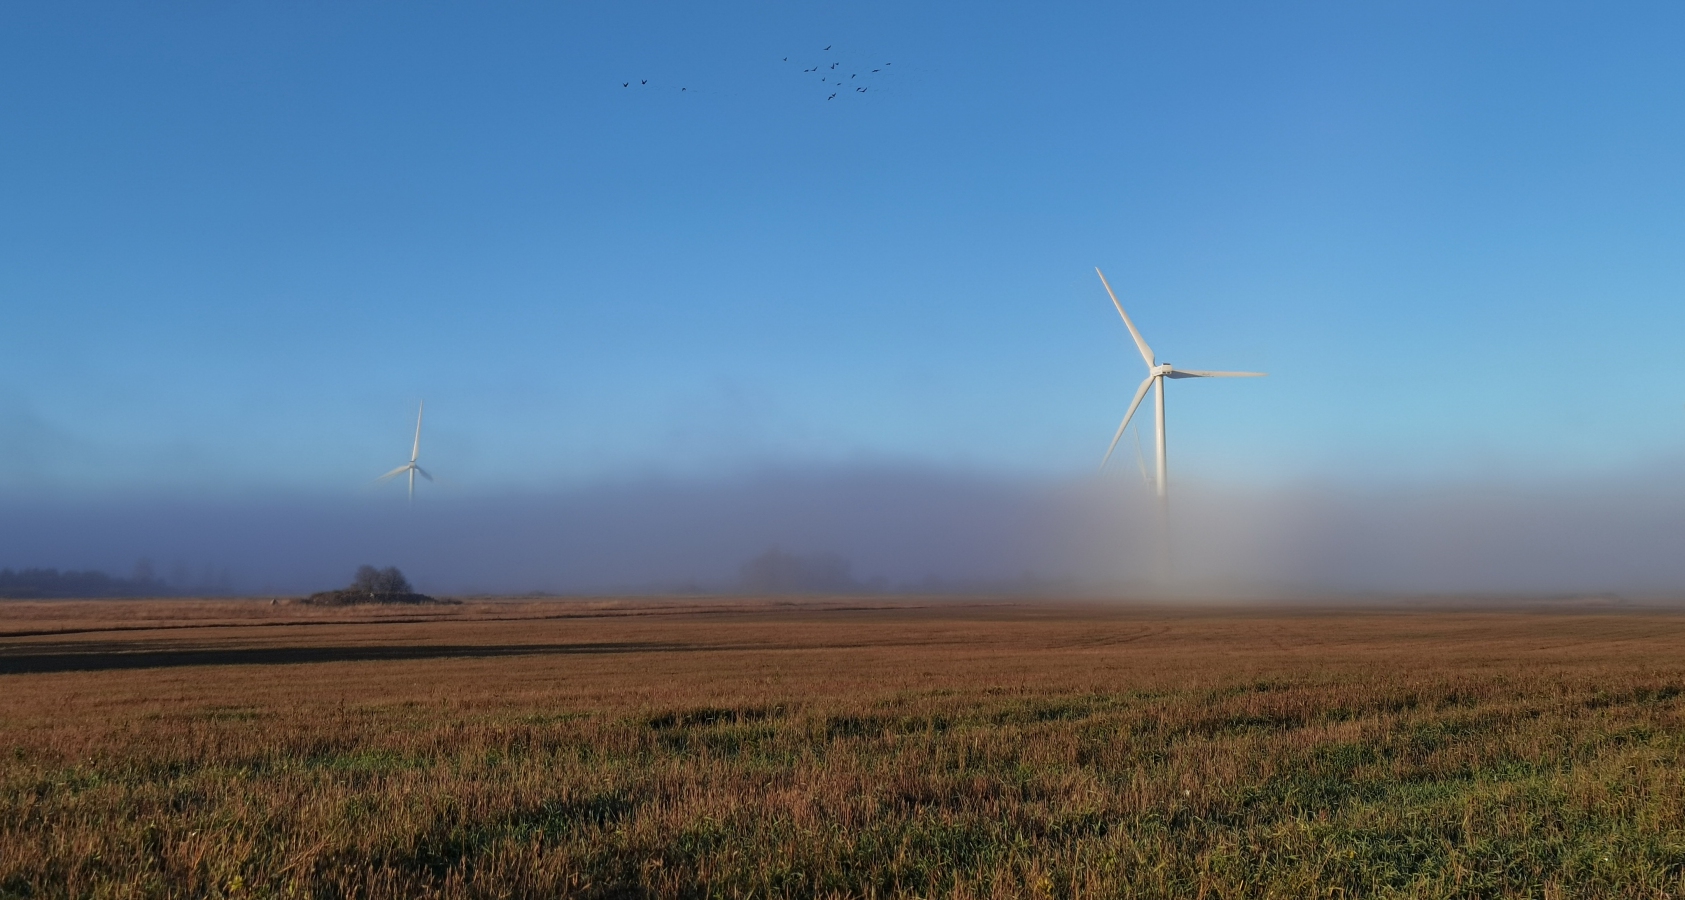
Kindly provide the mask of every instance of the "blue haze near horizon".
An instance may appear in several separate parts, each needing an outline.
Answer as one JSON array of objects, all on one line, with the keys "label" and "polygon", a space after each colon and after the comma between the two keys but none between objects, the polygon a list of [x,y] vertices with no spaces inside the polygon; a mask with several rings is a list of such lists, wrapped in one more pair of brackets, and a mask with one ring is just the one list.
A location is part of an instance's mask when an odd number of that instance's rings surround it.
[{"label": "blue haze near horizon", "polygon": [[[1260,490],[1323,482],[1365,491],[1450,482],[1576,483],[1664,469],[1685,450],[1685,253],[1684,9],[1661,4],[1087,5],[799,5],[12,4],[0,18],[0,326],[0,500],[37,510],[121,499],[357,498],[402,503],[402,488],[368,482],[405,458],[417,400],[429,403],[422,463],[441,478],[437,496],[480,498],[653,478],[720,479],[769,468],[904,467],[1043,481],[1088,477],[1143,372],[1091,269],[1102,266],[1161,358],[1182,366],[1268,370],[1269,379],[1171,385],[1172,477]],[[804,66],[880,67],[869,92],[827,100]]]}]

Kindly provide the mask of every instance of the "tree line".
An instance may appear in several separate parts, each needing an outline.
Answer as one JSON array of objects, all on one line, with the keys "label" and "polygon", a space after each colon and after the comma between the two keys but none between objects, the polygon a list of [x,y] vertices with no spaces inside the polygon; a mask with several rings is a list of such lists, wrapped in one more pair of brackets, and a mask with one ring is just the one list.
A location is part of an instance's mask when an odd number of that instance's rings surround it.
[{"label": "tree line", "polygon": [[114,577],[100,570],[62,571],[55,568],[28,568],[17,570],[0,567],[0,599],[44,599],[116,597],[167,596],[181,593],[168,583],[146,572],[138,572],[132,578]]}]

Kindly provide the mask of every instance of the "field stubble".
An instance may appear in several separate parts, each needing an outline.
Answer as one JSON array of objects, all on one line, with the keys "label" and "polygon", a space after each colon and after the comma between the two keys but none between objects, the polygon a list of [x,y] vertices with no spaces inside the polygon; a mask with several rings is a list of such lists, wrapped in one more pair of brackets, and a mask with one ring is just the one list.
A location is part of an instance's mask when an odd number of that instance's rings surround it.
[{"label": "field stubble", "polygon": [[0,612],[0,897],[112,896],[1047,897],[1668,897],[1685,895],[1685,614],[1667,611],[1235,610],[872,600],[828,603],[603,601],[479,602],[439,609],[318,609],[253,602],[5,603]]}]

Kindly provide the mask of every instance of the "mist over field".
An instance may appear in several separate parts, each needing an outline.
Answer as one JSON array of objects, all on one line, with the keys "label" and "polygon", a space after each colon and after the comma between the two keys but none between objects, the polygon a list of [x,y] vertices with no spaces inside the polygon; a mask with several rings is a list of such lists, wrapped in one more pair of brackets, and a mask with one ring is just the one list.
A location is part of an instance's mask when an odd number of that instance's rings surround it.
[{"label": "mist over field", "polygon": [[[124,575],[144,558],[158,575],[184,585],[225,583],[241,593],[298,593],[340,586],[359,564],[399,565],[420,590],[436,592],[607,592],[728,591],[744,585],[745,563],[775,548],[786,558],[832,566],[819,589],[1151,594],[1156,558],[1153,499],[1134,473],[1086,478],[1007,477],[917,466],[779,468],[716,478],[631,478],[567,490],[465,497],[424,490],[408,510],[398,490],[351,497],[316,496],[209,500],[123,499],[13,503],[0,510],[0,567],[96,568]],[[1658,464],[1650,469],[1573,482],[1489,479],[1391,487],[1307,485],[1248,490],[1229,484],[1179,482],[1173,500],[1176,589],[1200,595],[1282,595],[1337,592],[1665,592],[1685,590],[1685,488],[1679,466]]]}]

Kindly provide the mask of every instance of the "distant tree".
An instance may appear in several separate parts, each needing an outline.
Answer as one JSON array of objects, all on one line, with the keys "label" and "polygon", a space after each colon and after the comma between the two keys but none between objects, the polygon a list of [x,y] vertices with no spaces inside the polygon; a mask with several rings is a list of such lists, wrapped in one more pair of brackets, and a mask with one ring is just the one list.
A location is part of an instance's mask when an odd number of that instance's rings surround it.
[{"label": "distant tree", "polygon": [[355,592],[371,594],[408,594],[413,592],[412,586],[396,567],[389,567],[385,569],[378,569],[369,565],[362,565],[357,571],[350,589]]},{"label": "distant tree", "polygon": [[52,568],[0,569],[0,598],[62,598],[148,596],[168,596],[171,592],[169,586],[149,576],[149,572],[137,567],[137,578],[114,578],[101,571],[60,571]]}]

